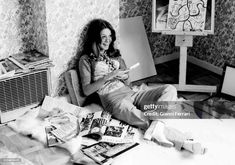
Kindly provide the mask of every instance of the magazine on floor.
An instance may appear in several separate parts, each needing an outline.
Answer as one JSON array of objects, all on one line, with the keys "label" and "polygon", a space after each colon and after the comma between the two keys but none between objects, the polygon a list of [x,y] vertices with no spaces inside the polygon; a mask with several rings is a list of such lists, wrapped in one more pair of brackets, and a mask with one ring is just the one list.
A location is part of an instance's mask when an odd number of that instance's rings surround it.
[{"label": "magazine on floor", "polygon": [[32,50],[27,52],[21,53],[19,53],[11,55],[8,59],[10,60],[20,67],[20,68],[25,69],[29,68],[33,68],[37,65],[39,65],[51,62],[51,59],[50,61],[49,56],[45,55],[44,54],[39,52],[36,50]]},{"label": "magazine on floor", "polygon": [[48,147],[51,147],[56,146],[60,144],[61,144],[65,143],[50,132],[56,129],[56,127],[55,127],[51,125],[52,126],[47,126],[45,129],[46,134],[47,142]]},{"label": "magazine on floor", "polygon": [[108,165],[112,163],[114,158],[119,155],[129,150],[138,145],[138,143],[128,143],[116,144],[104,142],[101,142],[94,144],[81,149],[83,153],[92,159],[99,164]]},{"label": "magazine on floor", "polygon": [[46,96],[44,100],[41,108],[44,112],[46,115],[45,120],[51,128],[50,130],[49,128],[45,131],[53,135],[57,138],[64,142],[76,136],[79,132],[79,124],[77,116],[80,110],[79,107],[76,106],[52,97]]},{"label": "magazine on floor", "polygon": [[136,141],[137,129],[121,121],[112,118],[110,114],[108,112],[104,111],[99,111],[94,113],[90,113],[81,120],[80,125],[80,135],[83,136],[88,136],[97,140],[101,142],[120,143],[129,143],[134,142]]},{"label": "magazine on floor", "polygon": [[57,114],[56,116],[54,115],[46,119],[50,124],[50,125],[55,127],[55,129],[51,130],[51,133],[58,138],[63,141],[66,141],[74,137],[79,133],[79,129],[78,118],[75,116],[68,113],[62,113],[64,112]]},{"label": "magazine on floor", "polygon": [[2,59],[1,61],[0,59],[0,79],[8,78],[12,77],[16,74],[21,73],[22,69],[10,61],[11,60],[6,59]]}]

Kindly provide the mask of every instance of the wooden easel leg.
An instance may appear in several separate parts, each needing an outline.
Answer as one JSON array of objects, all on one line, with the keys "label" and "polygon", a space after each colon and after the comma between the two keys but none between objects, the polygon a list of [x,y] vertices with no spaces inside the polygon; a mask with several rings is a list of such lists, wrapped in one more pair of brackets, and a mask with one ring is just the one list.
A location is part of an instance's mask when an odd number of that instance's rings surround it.
[{"label": "wooden easel leg", "polygon": [[187,47],[180,47],[180,57],[179,61],[180,59],[179,63],[180,61],[179,72],[179,87],[180,89],[183,88],[184,85],[186,85],[186,78],[187,62]]},{"label": "wooden easel leg", "polygon": [[187,47],[192,47],[193,45],[193,36],[189,35],[176,35],[175,45],[180,47],[180,53],[179,70],[179,84],[175,84],[174,86],[176,87],[178,91],[182,91],[205,92],[215,92],[216,90],[216,86],[200,85],[187,85],[186,82],[187,61]]}]

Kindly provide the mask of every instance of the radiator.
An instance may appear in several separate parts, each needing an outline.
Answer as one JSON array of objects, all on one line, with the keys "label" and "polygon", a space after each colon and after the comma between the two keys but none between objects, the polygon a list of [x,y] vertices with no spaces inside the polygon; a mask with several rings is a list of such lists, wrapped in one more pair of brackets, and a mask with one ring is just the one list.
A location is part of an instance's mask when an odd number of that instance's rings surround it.
[{"label": "radiator", "polygon": [[6,79],[0,80],[0,111],[1,123],[7,122],[15,119],[22,115],[24,113],[31,108],[34,107],[40,103],[47,94],[48,96],[50,91],[49,80],[49,71],[50,70],[46,69],[44,70],[36,71]]}]

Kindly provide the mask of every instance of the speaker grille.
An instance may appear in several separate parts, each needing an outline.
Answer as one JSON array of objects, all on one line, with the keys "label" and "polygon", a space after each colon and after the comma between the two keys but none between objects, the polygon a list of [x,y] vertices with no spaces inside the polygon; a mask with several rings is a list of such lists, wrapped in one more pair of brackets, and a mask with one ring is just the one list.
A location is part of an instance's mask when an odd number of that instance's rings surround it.
[{"label": "speaker grille", "polygon": [[11,111],[19,108],[38,103],[46,96],[44,95],[49,95],[48,84],[48,73],[47,69],[42,71],[36,72],[9,79],[5,80],[0,80],[0,110],[3,112]]}]

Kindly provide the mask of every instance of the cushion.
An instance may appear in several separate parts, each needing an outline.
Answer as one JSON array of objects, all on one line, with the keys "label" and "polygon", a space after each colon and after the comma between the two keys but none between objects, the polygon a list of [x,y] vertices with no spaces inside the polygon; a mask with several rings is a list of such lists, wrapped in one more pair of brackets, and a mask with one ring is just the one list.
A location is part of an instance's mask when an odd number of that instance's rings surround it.
[{"label": "cushion", "polygon": [[83,106],[83,105],[85,101],[86,97],[83,95],[82,90],[80,86],[80,83],[77,72],[76,70],[70,70],[65,73],[65,78],[66,86],[67,86],[71,101],[72,104],[79,106]]}]

